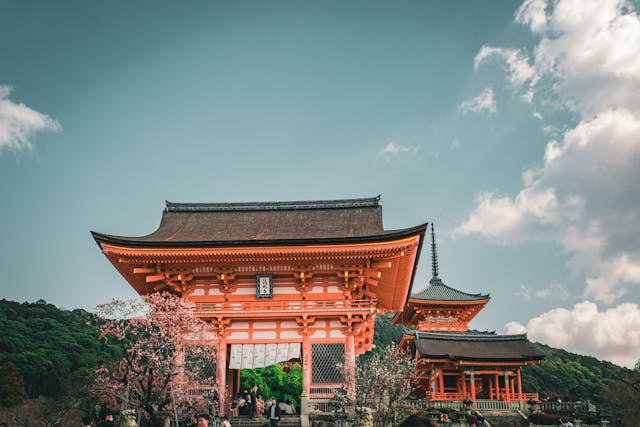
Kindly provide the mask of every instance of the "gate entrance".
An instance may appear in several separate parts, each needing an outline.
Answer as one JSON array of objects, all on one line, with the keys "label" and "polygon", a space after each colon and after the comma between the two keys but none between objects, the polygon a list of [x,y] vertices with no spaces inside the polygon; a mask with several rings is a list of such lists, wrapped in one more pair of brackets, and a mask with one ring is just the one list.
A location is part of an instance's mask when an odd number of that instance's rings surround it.
[{"label": "gate entrance", "polygon": [[159,229],[145,237],[122,237],[93,232],[93,236],[107,258],[140,295],[167,289],[195,303],[195,313],[209,323],[209,330],[204,338],[211,345],[217,346],[216,385],[222,411],[226,412],[229,398],[239,386],[239,369],[269,364],[298,357],[302,366],[302,393],[311,399],[331,397],[336,389],[345,389],[350,397],[355,397],[355,358],[372,348],[375,315],[389,311],[401,311],[406,303],[427,224],[405,229],[388,231],[382,227],[382,209],[377,198],[325,201],[221,204],[187,204],[167,202]]}]

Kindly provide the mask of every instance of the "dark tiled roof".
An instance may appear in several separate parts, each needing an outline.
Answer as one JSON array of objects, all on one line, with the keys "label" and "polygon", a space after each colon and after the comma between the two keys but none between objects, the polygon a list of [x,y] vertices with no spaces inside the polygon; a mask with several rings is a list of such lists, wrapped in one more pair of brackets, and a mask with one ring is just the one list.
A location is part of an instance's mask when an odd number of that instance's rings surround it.
[{"label": "dark tiled roof", "polygon": [[369,208],[379,206],[380,195],[372,198],[332,200],[300,201],[278,202],[256,202],[234,203],[176,203],[167,201],[165,211],[170,212],[194,212],[257,211],[290,210],[334,209]]},{"label": "dark tiled roof", "polygon": [[415,232],[418,228],[424,229],[425,225],[402,230],[387,231],[383,229],[380,196],[372,198],[323,201],[227,203],[179,203],[167,202],[159,228],[154,232],[144,237],[127,237],[93,233],[96,240],[123,244],[161,246],[215,245],[263,243],[303,243],[320,240],[372,240],[404,235],[408,232]]},{"label": "dark tiled roof", "polygon": [[516,335],[497,335],[493,333],[463,332],[433,332],[415,331],[415,344],[417,352],[424,358],[444,358],[452,360],[487,361],[517,361],[540,360],[545,357],[528,341],[526,334]]},{"label": "dark tiled roof", "polygon": [[433,277],[430,281],[429,285],[423,290],[410,296],[410,298],[415,299],[434,301],[474,301],[489,299],[489,294],[471,294],[460,291],[450,287],[444,284],[441,279],[437,277]]}]

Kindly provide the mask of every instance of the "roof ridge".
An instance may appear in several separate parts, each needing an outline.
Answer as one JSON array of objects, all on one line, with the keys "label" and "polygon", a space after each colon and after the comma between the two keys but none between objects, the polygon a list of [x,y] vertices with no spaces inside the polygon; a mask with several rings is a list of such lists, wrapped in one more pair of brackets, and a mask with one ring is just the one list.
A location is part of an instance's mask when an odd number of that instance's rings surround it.
[{"label": "roof ridge", "polygon": [[215,203],[181,203],[166,201],[166,205],[165,212],[211,212],[234,211],[261,211],[284,210],[336,209],[371,207],[378,207],[381,196],[379,195],[375,197],[351,199],[322,200],[302,201],[264,202]]},{"label": "roof ridge", "polygon": [[527,333],[520,334],[500,335],[493,333],[481,333],[449,332],[418,331],[416,332],[416,337],[421,338],[441,339],[452,340],[465,340],[500,341],[527,340]]}]

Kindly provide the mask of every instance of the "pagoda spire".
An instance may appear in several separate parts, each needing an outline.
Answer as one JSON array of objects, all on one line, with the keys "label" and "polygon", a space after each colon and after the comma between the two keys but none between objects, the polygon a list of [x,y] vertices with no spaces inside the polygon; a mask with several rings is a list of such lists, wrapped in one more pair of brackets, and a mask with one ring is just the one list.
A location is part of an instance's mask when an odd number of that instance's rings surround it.
[{"label": "pagoda spire", "polygon": [[437,251],[435,239],[435,232],[434,225],[432,222],[431,226],[432,232],[432,276],[435,278],[439,277],[438,276],[438,268]]}]

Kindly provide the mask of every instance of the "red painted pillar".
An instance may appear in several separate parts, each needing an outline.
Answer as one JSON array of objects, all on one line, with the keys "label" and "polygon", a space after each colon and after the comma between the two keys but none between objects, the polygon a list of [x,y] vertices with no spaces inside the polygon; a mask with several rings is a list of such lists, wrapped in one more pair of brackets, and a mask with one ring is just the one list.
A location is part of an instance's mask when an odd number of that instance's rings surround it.
[{"label": "red painted pillar", "polygon": [[312,348],[308,334],[304,334],[302,338],[302,364],[303,362],[302,371],[302,392],[306,393],[307,397],[311,396],[310,395],[312,376]]},{"label": "red painted pillar", "polygon": [[474,407],[475,405],[476,398],[475,379],[475,375],[473,369],[470,373],[470,378],[471,394],[471,398],[474,403]]},{"label": "red painted pillar", "polygon": [[444,374],[443,369],[444,368],[440,367],[438,373],[438,377],[439,387],[440,393],[444,394],[445,393],[444,386]]},{"label": "red painted pillar", "polygon": [[490,376],[486,378],[488,378],[489,386],[489,398],[490,400],[494,399],[494,384],[493,380]]},{"label": "red painted pillar", "polygon": [[218,342],[217,355],[216,377],[218,389],[219,407],[222,415],[226,415],[226,385],[227,355],[227,343],[225,337],[220,337]]},{"label": "red painted pillar", "polygon": [[345,357],[344,372],[345,386],[347,393],[348,399],[354,400],[356,395],[355,384],[355,343],[354,336],[351,332],[346,335],[345,350]]},{"label": "red painted pillar", "polygon": [[466,373],[463,369],[462,374],[462,386],[463,394],[466,399],[467,396],[467,392],[466,377]]},{"label": "red painted pillar", "polygon": [[519,399],[521,400],[523,399],[522,392],[522,386],[521,373],[520,368],[518,368],[517,373],[518,389]]},{"label": "red painted pillar", "polygon": [[505,371],[504,374],[504,400],[506,401],[510,401],[509,382],[509,378],[508,371]]}]

